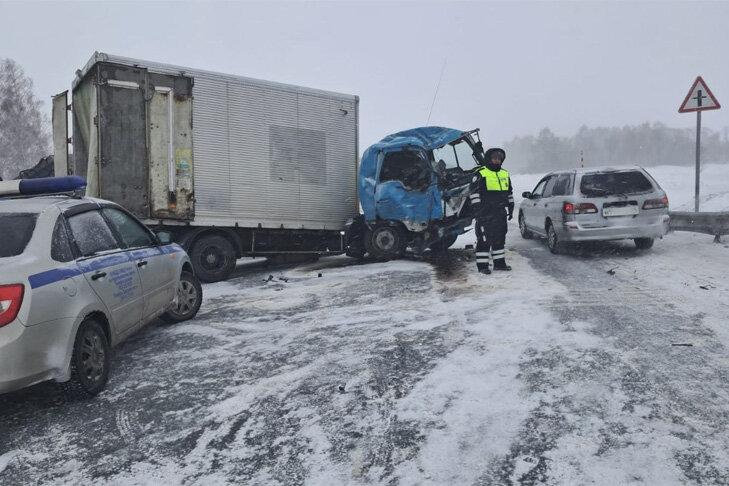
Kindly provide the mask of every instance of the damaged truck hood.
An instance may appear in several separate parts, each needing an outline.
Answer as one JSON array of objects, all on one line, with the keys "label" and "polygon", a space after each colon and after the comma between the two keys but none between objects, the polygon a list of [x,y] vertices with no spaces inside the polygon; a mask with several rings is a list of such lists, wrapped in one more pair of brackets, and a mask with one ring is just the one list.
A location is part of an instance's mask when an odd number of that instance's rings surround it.
[{"label": "damaged truck hood", "polygon": [[[377,175],[384,156],[389,152],[408,150],[419,150],[427,151],[437,148],[454,141],[468,134],[468,132],[444,127],[420,127],[399,132],[387,136],[367,149],[364,153],[360,164],[358,184],[360,202],[365,216],[365,220],[372,221],[376,219],[376,197]],[[426,214],[419,214],[427,208],[412,208],[415,219],[421,219]]]}]

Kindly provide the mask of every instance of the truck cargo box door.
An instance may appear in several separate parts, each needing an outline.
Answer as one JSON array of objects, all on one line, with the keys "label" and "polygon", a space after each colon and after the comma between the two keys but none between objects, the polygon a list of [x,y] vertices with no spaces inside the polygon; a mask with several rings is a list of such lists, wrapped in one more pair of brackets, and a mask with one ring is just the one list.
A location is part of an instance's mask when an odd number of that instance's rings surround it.
[{"label": "truck cargo box door", "polygon": [[101,65],[99,69],[99,121],[100,141],[99,196],[122,205],[136,216],[144,219],[149,217],[148,204],[146,158],[146,116],[143,90],[146,70],[112,65]]},{"label": "truck cargo box door", "polygon": [[150,91],[151,97],[148,102],[149,174],[151,213],[152,218],[164,218],[190,220],[194,217],[193,180],[192,113],[191,80],[185,77],[150,74]]},{"label": "truck cargo box door", "polygon": [[64,176],[68,174],[68,115],[67,111],[68,101],[68,91],[65,91],[53,97],[52,102],[52,119],[53,133],[54,155],[54,176]]}]

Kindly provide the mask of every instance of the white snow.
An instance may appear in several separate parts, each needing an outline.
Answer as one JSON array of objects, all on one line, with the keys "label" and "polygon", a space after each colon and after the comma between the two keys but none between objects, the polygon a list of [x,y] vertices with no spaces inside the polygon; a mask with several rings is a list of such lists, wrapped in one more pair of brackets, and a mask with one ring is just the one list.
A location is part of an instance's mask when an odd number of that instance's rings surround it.
[{"label": "white snow", "polygon": [[[56,450],[79,457],[57,468],[55,482],[69,484],[235,484],[242,465],[259,464],[246,480],[251,484],[282,484],[282,470],[292,456],[307,473],[290,481],[308,484],[392,484],[413,485],[535,483],[541,460],[547,464],[542,481],[551,484],[684,484],[686,477],[675,456],[699,443],[716,452],[715,464],[720,471],[729,470],[726,435],[708,433],[727,425],[690,418],[685,422],[673,420],[665,389],[649,397],[654,375],[641,376],[646,350],[621,347],[616,338],[601,334],[595,319],[565,316],[561,313],[609,302],[630,310],[679,303],[681,316],[695,316],[702,334],[687,328],[694,351],[729,345],[729,247],[712,242],[712,236],[672,232],[639,257],[621,248],[587,260],[596,273],[614,272],[616,285],[608,289],[577,278],[566,282],[534,268],[527,257],[581,260],[579,256],[551,256],[539,241],[523,242],[511,221],[506,257],[514,271],[482,277],[471,260],[446,279],[430,263],[406,260],[358,265],[340,256],[286,270],[271,270],[272,281],[233,281],[204,285],[205,302],[196,321],[154,329],[152,337],[206,343],[202,348],[182,346],[159,358],[152,348],[135,357],[158,367],[203,363],[211,370],[224,370],[222,384],[204,406],[181,405],[156,420],[177,426],[172,433],[158,431],[159,423],[137,424],[145,433],[127,440],[142,442],[137,449],[151,452],[128,468],[110,470],[105,478],[93,477],[72,434],[51,426],[47,435],[0,456],[0,473],[14,468],[22,455],[23,468],[43,470]],[[693,176],[690,167],[660,167],[648,169],[668,193],[673,209],[692,204]],[[406,384],[389,375],[383,356],[396,356],[399,341],[426,335],[432,341],[408,343],[424,362]],[[705,167],[706,207],[729,210],[723,185],[729,178],[728,166]],[[117,383],[99,398],[115,405],[142,387],[150,388],[149,377],[116,376]],[[152,391],[154,398],[166,400],[190,387],[221,382],[219,374],[178,379],[172,387]],[[418,446],[391,444],[400,427],[414,429]],[[193,436],[191,447],[179,455],[164,453],[166,444]],[[541,175],[513,175],[518,190],[530,190]],[[642,377],[638,400],[623,380],[632,372]],[[724,390],[715,390],[716,398],[696,405],[718,408],[729,399]],[[119,412],[125,429],[134,429],[134,420]],[[455,247],[473,243],[472,232],[461,237]],[[648,322],[645,328],[661,331],[662,322]],[[678,327],[675,341],[687,340]],[[388,453],[392,469],[382,466]]]}]

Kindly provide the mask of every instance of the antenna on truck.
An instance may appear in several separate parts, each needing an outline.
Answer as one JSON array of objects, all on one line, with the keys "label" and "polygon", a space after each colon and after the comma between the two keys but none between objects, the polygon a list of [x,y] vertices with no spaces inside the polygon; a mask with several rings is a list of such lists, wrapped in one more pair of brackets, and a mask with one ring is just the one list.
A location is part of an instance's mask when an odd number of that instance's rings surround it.
[{"label": "antenna on truck", "polygon": [[439,88],[446,65],[447,61],[447,56],[444,60],[443,64],[437,84],[433,100],[430,109],[427,121],[426,122],[426,126],[430,125],[429,124],[429,121],[431,117],[433,108],[436,100]]}]

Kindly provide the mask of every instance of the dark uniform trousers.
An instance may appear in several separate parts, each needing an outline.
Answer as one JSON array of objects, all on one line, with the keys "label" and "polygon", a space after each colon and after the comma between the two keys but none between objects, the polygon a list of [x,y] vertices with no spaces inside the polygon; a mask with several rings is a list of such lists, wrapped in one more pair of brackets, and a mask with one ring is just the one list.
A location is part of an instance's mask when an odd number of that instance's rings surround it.
[{"label": "dark uniform trousers", "polygon": [[505,263],[505,241],[507,230],[507,217],[506,208],[500,205],[494,206],[482,205],[479,212],[476,222],[476,234],[477,238],[476,251],[477,270],[483,270],[489,268],[489,252],[493,260],[494,268],[504,267]]}]

